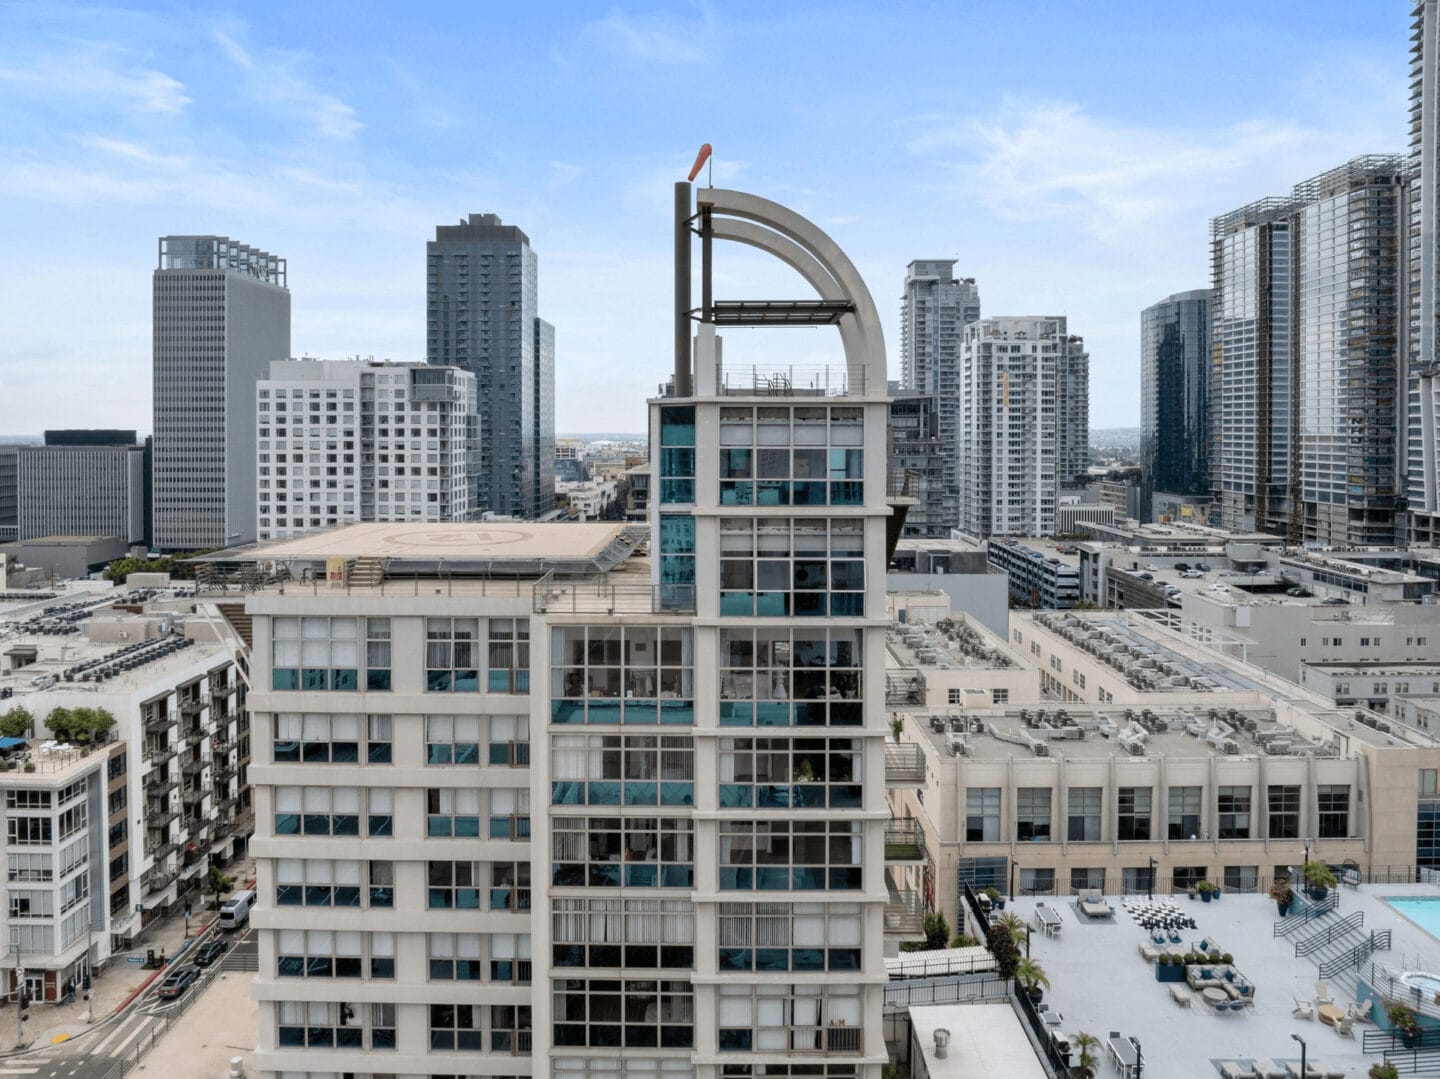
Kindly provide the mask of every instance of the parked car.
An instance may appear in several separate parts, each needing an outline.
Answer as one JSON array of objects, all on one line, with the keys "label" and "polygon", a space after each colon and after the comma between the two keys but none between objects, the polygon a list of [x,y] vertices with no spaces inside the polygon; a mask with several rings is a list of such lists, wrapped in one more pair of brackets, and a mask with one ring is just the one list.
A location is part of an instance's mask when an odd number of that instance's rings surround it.
[{"label": "parked car", "polygon": [[1140,572],[1138,575],[1139,578],[1148,581],[1153,581],[1153,575],[1148,572]]},{"label": "parked car", "polygon": [[1227,585],[1217,582],[1209,586],[1208,590],[1214,592],[1221,592],[1226,593],[1230,592],[1230,588]]},{"label": "parked car", "polygon": [[1340,605],[1349,605],[1349,601],[1340,597],[1330,596],[1321,601],[1323,605],[1337,606]]},{"label": "parked car", "polygon": [[1309,597],[1313,594],[1302,586],[1295,586],[1286,590],[1286,595],[1293,597]]},{"label": "parked car", "polygon": [[1143,568],[1152,573],[1160,572],[1160,567],[1155,564],[1145,564]]},{"label": "parked car", "polygon": [[1176,563],[1172,568],[1176,571],[1182,573],[1190,569],[1190,564],[1182,562],[1183,563]]},{"label": "parked car", "polygon": [[1203,563],[1196,563],[1195,568],[1203,573],[1205,572],[1209,572],[1211,568],[1209,564]]},{"label": "parked car", "polygon": [[193,965],[188,965],[175,971],[166,977],[157,990],[157,997],[164,1000],[173,1000],[182,995],[200,976],[200,968]]},{"label": "parked car", "polygon": [[228,949],[228,943],[224,938],[217,936],[212,938],[198,949],[194,962],[200,969],[208,967],[221,957]]},{"label": "parked car", "polygon": [[1188,569],[1180,572],[1179,576],[1188,579],[1196,579],[1204,577],[1204,573],[1197,569]]}]

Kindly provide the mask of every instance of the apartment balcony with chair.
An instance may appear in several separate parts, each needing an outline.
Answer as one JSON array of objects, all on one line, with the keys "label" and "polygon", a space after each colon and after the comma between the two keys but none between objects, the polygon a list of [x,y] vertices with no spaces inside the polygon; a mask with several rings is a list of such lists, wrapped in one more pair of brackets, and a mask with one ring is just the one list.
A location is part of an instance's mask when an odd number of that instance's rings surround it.
[{"label": "apartment balcony with chair", "polygon": [[150,733],[163,733],[178,720],[177,716],[164,709],[146,709],[143,722],[145,732]]},{"label": "apartment balcony with chair", "polygon": [[884,912],[884,932],[890,936],[918,937],[924,934],[925,907],[921,893],[912,889],[898,890],[893,886],[887,871],[886,878],[888,896]]}]

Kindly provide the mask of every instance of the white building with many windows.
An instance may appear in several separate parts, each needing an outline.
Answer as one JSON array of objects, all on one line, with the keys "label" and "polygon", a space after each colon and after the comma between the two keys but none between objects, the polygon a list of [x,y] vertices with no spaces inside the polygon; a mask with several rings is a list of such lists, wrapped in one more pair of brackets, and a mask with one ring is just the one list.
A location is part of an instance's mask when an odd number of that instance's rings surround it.
[{"label": "white building with many windows", "polygon": [[[781,206],[741,193],[705,188],[698,197],[702,236],[751,242],[798,264],[823,300],[792,304],[712,301],[707,278],[698,331],[679,304],[675,394],[651,403],[654,483],[647,526],[513,523],[358,525],[265,547],[247,555],[273,579],[238,604],[220,603],[250,657],[258,760],[252,772],[258,817],[256,926],[260,934],[258,1074],[269,1077],[493,1075],[876,1079],[887,1058],[881,1028],[889,859],[919,859],[917,822],[890,819],[885,787],[886,386],[880,321],[852,265],[820,231]],[[846,370],[757,381],[721,370],[716,326],[770,323],[839,325]],[[688,252],[689,184],[676,231]]]},{"label": "white building with many windows", "polygon": [[471,517],[477,453],[474,375],[455,367],[354,360],[336,361],[302,360],[275,361],[256,388],[258,524],[261,540],[281,539],[359,521],[463,521]]}]

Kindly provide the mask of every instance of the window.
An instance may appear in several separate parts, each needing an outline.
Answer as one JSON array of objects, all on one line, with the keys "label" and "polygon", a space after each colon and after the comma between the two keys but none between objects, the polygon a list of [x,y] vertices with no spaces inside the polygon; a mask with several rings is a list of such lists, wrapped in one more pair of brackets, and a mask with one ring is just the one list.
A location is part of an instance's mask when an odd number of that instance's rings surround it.
[{"label": "window", "polygon": [[1300,838],[1300,802],[1301,792],[1299,786],[1269,786],[1267,791],[1268,809],[1268,838],[1293,839]]},{"label": "window", "polygon": [[997,705],[1008,704],[1009,700],[1009,688],[993,688],[991,691],[992,704]]},{"label": "window", "polygon": [[426,618],[426,689],[431,692],[462,691],[479,691],[478,619]]},{"label": "window", "polygon": [[52,820],[48,817],[9,816],[7,820],[7,837],[10,845],[49,845],[52,841]]},{"label": "window", "polygon": [[1350,789],[1349,785],[1319,785],[1317,790],[1318,812],[1318,828],[1317,833],[1319,838],[1346,838],[1349,834],[1349,811]]},{"label": "window", "polygon": [[1197,786],[1172,786],[1168,790],[1169,804],[1167,833],[1170,840],[1184,840],[1198,838],[1201,830],[1200,823],[1201,816],[1202,788]]},{"label": "window", "polygon": [[493,766],[528,767],[530,761],[529,718],[525,716],[490,716],[488,720],[489,732],[488,763]]},{"label": "window", "polygon": [[427,909],[455,909],[480,910],[480,868],[478,863],[469,862],[428,861],[427,866]]},{"label": "window", "polygon": [[854,972],[860,970],[863,929],[860,906],[853,904],[766,904],[721,903],[719,917],[719,970],[723,972],[832,971]]},{"label": "window", "polygon": [[385,691],[391,689],[391,627],[389,618],[369,618],[365,620],[367,633],[367,675],[366,690],[371,691]]},{"label": "window", "polygon": [[1419,769],[1418,774],[1418,791],[1421,796],[1433,797],[1437,795],[1437,775],[1440,775],[1440,770],[1434,769]]},{"label": "window", "polygon": [[719,1051],[856,1053],[860,1051],[861,991],[859,986],[766,984],[722,984],[719,988]]},{"label": "window", "polygon": [[611,625],[555,627],[552,631],[552,723],[559,724],[693,725],[694,638],[691,629]]},{"label": "window", "polygon": [[359,759],[359,733],[360,717],[353,715],[278,713],[275,718],[274,762],[279,763],[356,763]]},{"label": "window", "polygon": [[332,690],[353,691],[357,689],[359,619],[353,618],[307,617],[276,617],[271,620],[272,636],[272,690]]},{"label": "window", "polygon": [[1202,880],[1207,879],[1207,866],[1175,866],[1172,871],[1172,886],[1175,891],[1188,891],[1192,889]]},{"label": "window", "polygon": [[478,982],[482,976],[483,964],[481,954],[482,933],[432,933],[428,935],[429,959],[429,979],[433,981],[465,980]]},{"label": "window", "polygon": [[1102,789],[1097,787],[1075,787],[1068,790],[1068,807],[1067,840],[1071,842],[1098,842],[1101,837],[1101,805]]},{"label": "window", "polygon": [[481,791],[471,788],[453,789],[449,788],[431,789],[426,791],[426,834],[431,837],[463,837],[474,838],[479,836],[481,814],[480,803]]},{"label": "window", "polygon": [[496,788],[489,791],[490,807],[489,838],[522,841],[529,840],[531,827],[530,808],[530,793],[528,789],[524,790]]},{"label": "window", "polygon": [[720,825],[720,866],[719,885],[722,890],[850,890],[862,888],[862,827],[859,821],[780,820],[776,821],[722,821]]},{"label": "window", "polygon": [[862,693],[863,654],[861,630],[793,630],[769,629],[721,629],[720,718],[721,726],[860,726],[864,723]]},{"label": "window", "polygon": [[12,882],[23,881],[27,882],[48,881],[53,880],[53,855],[46,853],[9,853],[8,858],[8,879]]},{"label": "window", "polygon": [[619,967],[680,969],[693,967],[695,930],[693,907],[687,900],[558,899],[553,899],[553,961],[555,966],[599,968]]},{"label": "window", "polygon": [[430,1004],[429,1009],[430,1049],[441,1051],[483,1051],[485,1047],[481,1023],[482,1005]]},{"label": "window", "polygon": [[515,863],[491,863],[491,884],[489,892],[489,909],[494,910],[526,911],[530,910],[531,888],[531,865],[527,862]]},{"label": "window", "polygon": [[552,823],[552,884],[558,886],[599,887],[639,887],[693,887],[693,820],[676,818],[555,817]]},{"label": "window", "polygon": [[1016,794],[1016,840],[1020,842],[1049,842],[1051,838],[1051,790],[1047,788],[1018,788]]},{"label": "window", "polygon": [[693,406],[667,406],[660,409],[660,503],[665,504],[686,504],[695,502],[694,486],[695,464],[695,411]]},{"label": "window", "polygon": [[1236,786],[1221,786],[1218,792],[1218,839],[1244,839],[1250,837],[1251,788]]},{"label": "window", "polygon": [[1223,886],[1225,890],[1240,893],[1250,893],[1258,890],[1258,866],[1225,866],[1223,872]]},{"label": "window", "polygon": [[360,881],[363,863],[357,861],[314,859],[292,859],[282,858],[276,860],[276,906],[360,907],[361,903]]},{"label": "window", "polygon": [[369,865],[369,903],[372,908],[391,908],[394,904],[394,888],[393,863],[389,861],[371,861]]},{"label": "window", "polygon": [[1137,895],[1144,892],[1152,892],[1157,882],[1155,869],[1147,865],[1138,867],[1123,867],[1121,875],[1121,887],[1124,894],[1131,895]]},{"label": "window", "polygon": [[530,984],[532,976],[531,938],[529,934],[498,933],[490,935],[490,981],[499,983]]},{"label": "window", "polygon": [[1086,687],[1086,677],[1080,670],[1076,669],[1072,671],[1072,681],[1079,689],[1084,690]]},{"label": "window", "polygon": [[552,740],[552,805],[692,805],[694,798],[694,744],[689,736],[622,735],[553,735]]},{"label": "window", "polygon": [[277,933],[277,976],[287,977],[360,978],[363,974],[362,934],[354,931],[304,930],[280,929]]},{"label": "window", "polygon": [[964,702],[964,694],[962,689],[958,688],[949,688],[947,691],[947,702],[951,705],[962,705]]},{"label": "window", "polygon": [[1055,872],[1053,868],[1022,868],[1019,873],[1019,887],[1022,895],[1052,895],[1055,891]]},{"label": "window", "polygon": [[834,408],[827,417],[824,407],[797,407],[792,414],[784,407],[763,407],[758,410],[731,406],[722,411],[719,466],[721,504],[741,506],[814,505],[858,505],[863,503],[863,431],[859,409]]},{"label": "window", "polygon": [[695,598],[695,525],[693,516],[685,514],[661,514],[659,526],[660,563],[660,607],[664,610],[693,610]]},{"label": "window", "polygon": [[966,842],[1001,842],[1000,818],[1001,788],[968,788],[966,794]]},{"label": "window", "polygon": [[285,1048],[296,1047],[350,1049],[364,1049],[364,1028],[354,1024],[355,1010],[347,1004],[327,1002],[295,1002],[281,1001],[277,1003],[278,1023],[278,1045]]},{"label": "window", "polygon": [[860,808],[862,799],[861,779],[863,748],[859,739],[722,738],[719,743],[719,805],[723,808]]},{"label": "window", "polygon": [[572,978],[553,981],[554,1044],[558,1047],[637,1048],[691,1048],[694,1042],[693,989],[686,981],[633,980]]},{"label": "window", "polygon": [[359,820],[361,790],[349,787],[275,787],[275,835],[321,835],[356,836],[360,835]]},{"label": "window", "polygon": [[1117,836],[1118,840],[1149,840],[1151,836],[1151,823],[1152,789],[1148,787],[1123,787],[1118,789],[1118,805]]},{"label": "window", "polygon": [[488,646],[487,689],[493,693],[529,693],[529,620],[525,618],[488,620]]},{"label": "window", "polygon": [[1089,889],[1105,890],[1105,872],[1102,867],[1084,868],[1070,868],[1070,894],[1076,894]]},{"label": "window", "polygon": [[833,617],[864,615],[864,526],[860,518],[821,518],[745,517],[720,519],[720,610],[722,615],[756,616]]},{"label": "window", "polygon": [[530,1055],[532,1048],[532,1022],[530,1006],[491,1005],[490,1010],[490,1021],[491,1025],[490,1048],[492,1052],[506,1052],[518,1055]]}]

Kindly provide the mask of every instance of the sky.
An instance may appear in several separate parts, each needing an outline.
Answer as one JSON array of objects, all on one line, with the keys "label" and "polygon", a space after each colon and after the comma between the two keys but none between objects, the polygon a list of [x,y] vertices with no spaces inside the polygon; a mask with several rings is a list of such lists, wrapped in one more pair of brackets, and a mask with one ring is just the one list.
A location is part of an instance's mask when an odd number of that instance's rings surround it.
[{"label": "sky", "polygon": [[[883,316],[892,377],[899,377],[899,302],[906,264],[914,258],[957,258],[957,274],[978,279],[984,315],[1064,314],[1090,348],[1092,427],[1137,425],[1139,311],[1170,293],[1209,285],[1208,220],[1362,154],[1406,150],[1409,0],[952,0],[946,3],[363,3],[111,6],[0,2],[0,437],[66,426],[150,429],[150,279],[161,234],[224,234],[288,259],[295,355],[424,361],[425,242],[436,227],[485,210],[525,229],[539,258],[539,313],[556,326],[556,412],[560,432],[643,431],[645,403],[671,366],[671,183],[685,176],[702,142],[714,145],[713,182],[782,201],[824,228],[856,262]],[[773,368],[838,360],[833,329],[733,331],[726,360]],[[716,298],[808,298],[807,286],[760,254],[722,246],[716,253]]]}]

